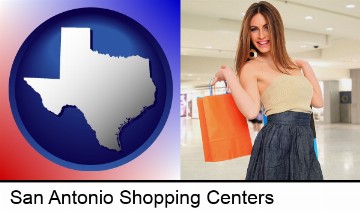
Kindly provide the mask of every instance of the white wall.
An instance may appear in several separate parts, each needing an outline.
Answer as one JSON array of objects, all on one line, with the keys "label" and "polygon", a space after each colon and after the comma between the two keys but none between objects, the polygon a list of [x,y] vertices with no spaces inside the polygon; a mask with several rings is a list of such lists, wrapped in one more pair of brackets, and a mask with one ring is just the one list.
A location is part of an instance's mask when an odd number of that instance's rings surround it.
[{"label": "white wall", "polygon": [[350,79],[350,70],[348,69],[342,69],[324,68],[319,68],[313,67],[315,73],[319,81],[320,80],[337,80],[346,79]]}]

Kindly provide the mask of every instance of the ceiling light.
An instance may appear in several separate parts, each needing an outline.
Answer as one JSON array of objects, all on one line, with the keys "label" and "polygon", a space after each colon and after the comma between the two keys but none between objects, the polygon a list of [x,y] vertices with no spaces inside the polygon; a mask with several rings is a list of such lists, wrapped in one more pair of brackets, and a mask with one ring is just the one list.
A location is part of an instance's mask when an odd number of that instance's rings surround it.
[{"label": "ceiling light", "polygon": [[327,27],[326,30],[329,31],[333,31],[333,28],[331,27]]},{"label": "ceiling light", "polygon": [[308,46],[306,45],[300,45],[301,48],[306,48]]},{"label": "ceiling light", "polygon": [[212,49],[212,46],[207,46],[204,48],[208,49]]},{"label": "ceiling light", "polygon": [[245,16],[245,13],[243,12],[240,14],[243,16]]},{"label": "ceiling light", "polygon": [[351,8],[355,8],[355,5],[353,4],[349,4],[344,7],[348,8],[351,9]]},{"label": "ceiling light", "polygon": [[311,16],[305,16],[305,19],[308,20],[312,20],[314,18]]}]

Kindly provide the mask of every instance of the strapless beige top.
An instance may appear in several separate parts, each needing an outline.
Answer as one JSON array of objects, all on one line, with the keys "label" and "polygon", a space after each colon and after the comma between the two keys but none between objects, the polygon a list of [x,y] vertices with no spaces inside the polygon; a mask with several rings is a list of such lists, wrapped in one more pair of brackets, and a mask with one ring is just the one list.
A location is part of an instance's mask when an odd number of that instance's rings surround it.
[{"label": "strapless beige top", "polygon": [[272,82],[261,95],[261,100],[264,106],[265,110],[265,114],[268,116],[273,114],[280,113],[286,111],[294,111],[298,112],[311,113],[311,110],[310,106],[313,93],[313,88],[310,82],[303,76],[284,75],[276,77]]}]

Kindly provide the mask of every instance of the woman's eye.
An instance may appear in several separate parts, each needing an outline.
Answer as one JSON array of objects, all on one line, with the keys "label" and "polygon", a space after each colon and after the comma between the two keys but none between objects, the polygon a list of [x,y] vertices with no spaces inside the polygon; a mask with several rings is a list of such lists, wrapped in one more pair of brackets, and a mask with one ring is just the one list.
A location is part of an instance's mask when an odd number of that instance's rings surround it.
[{"label": "woman's eye", "polygon": [[257,28],[251,28],[251,32],[253,32],[257,30]]}]

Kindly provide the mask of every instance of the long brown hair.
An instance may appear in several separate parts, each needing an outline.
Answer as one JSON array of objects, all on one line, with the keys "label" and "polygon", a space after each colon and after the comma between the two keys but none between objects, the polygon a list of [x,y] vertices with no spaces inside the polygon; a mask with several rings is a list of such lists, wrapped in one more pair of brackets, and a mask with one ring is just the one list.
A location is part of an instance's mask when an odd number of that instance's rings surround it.
[{"label": "long brown hair", "polygon": [[250,37],[250,24],[252,17],[259,13],[264,16],[268,24],[270,32],[270,37],[271,41],[270,50],[271,56],[278,70],[283,73],[289,74],[287,70],[298,69],[297,65],[293,62],[287,52],[285,45],[285,39],[283,22],[279,12],[274,6],[269,3],[265,1],[261,1],[258,3],[253,3],[248,9],[243,19],[241,29],[239,41],[237,49],[236,57],[235,62],[236,70],[236,74],[239,75],[242,68],[245,64],[249,57],[250,53],[250,48],[256,48],[252,45]]}]

